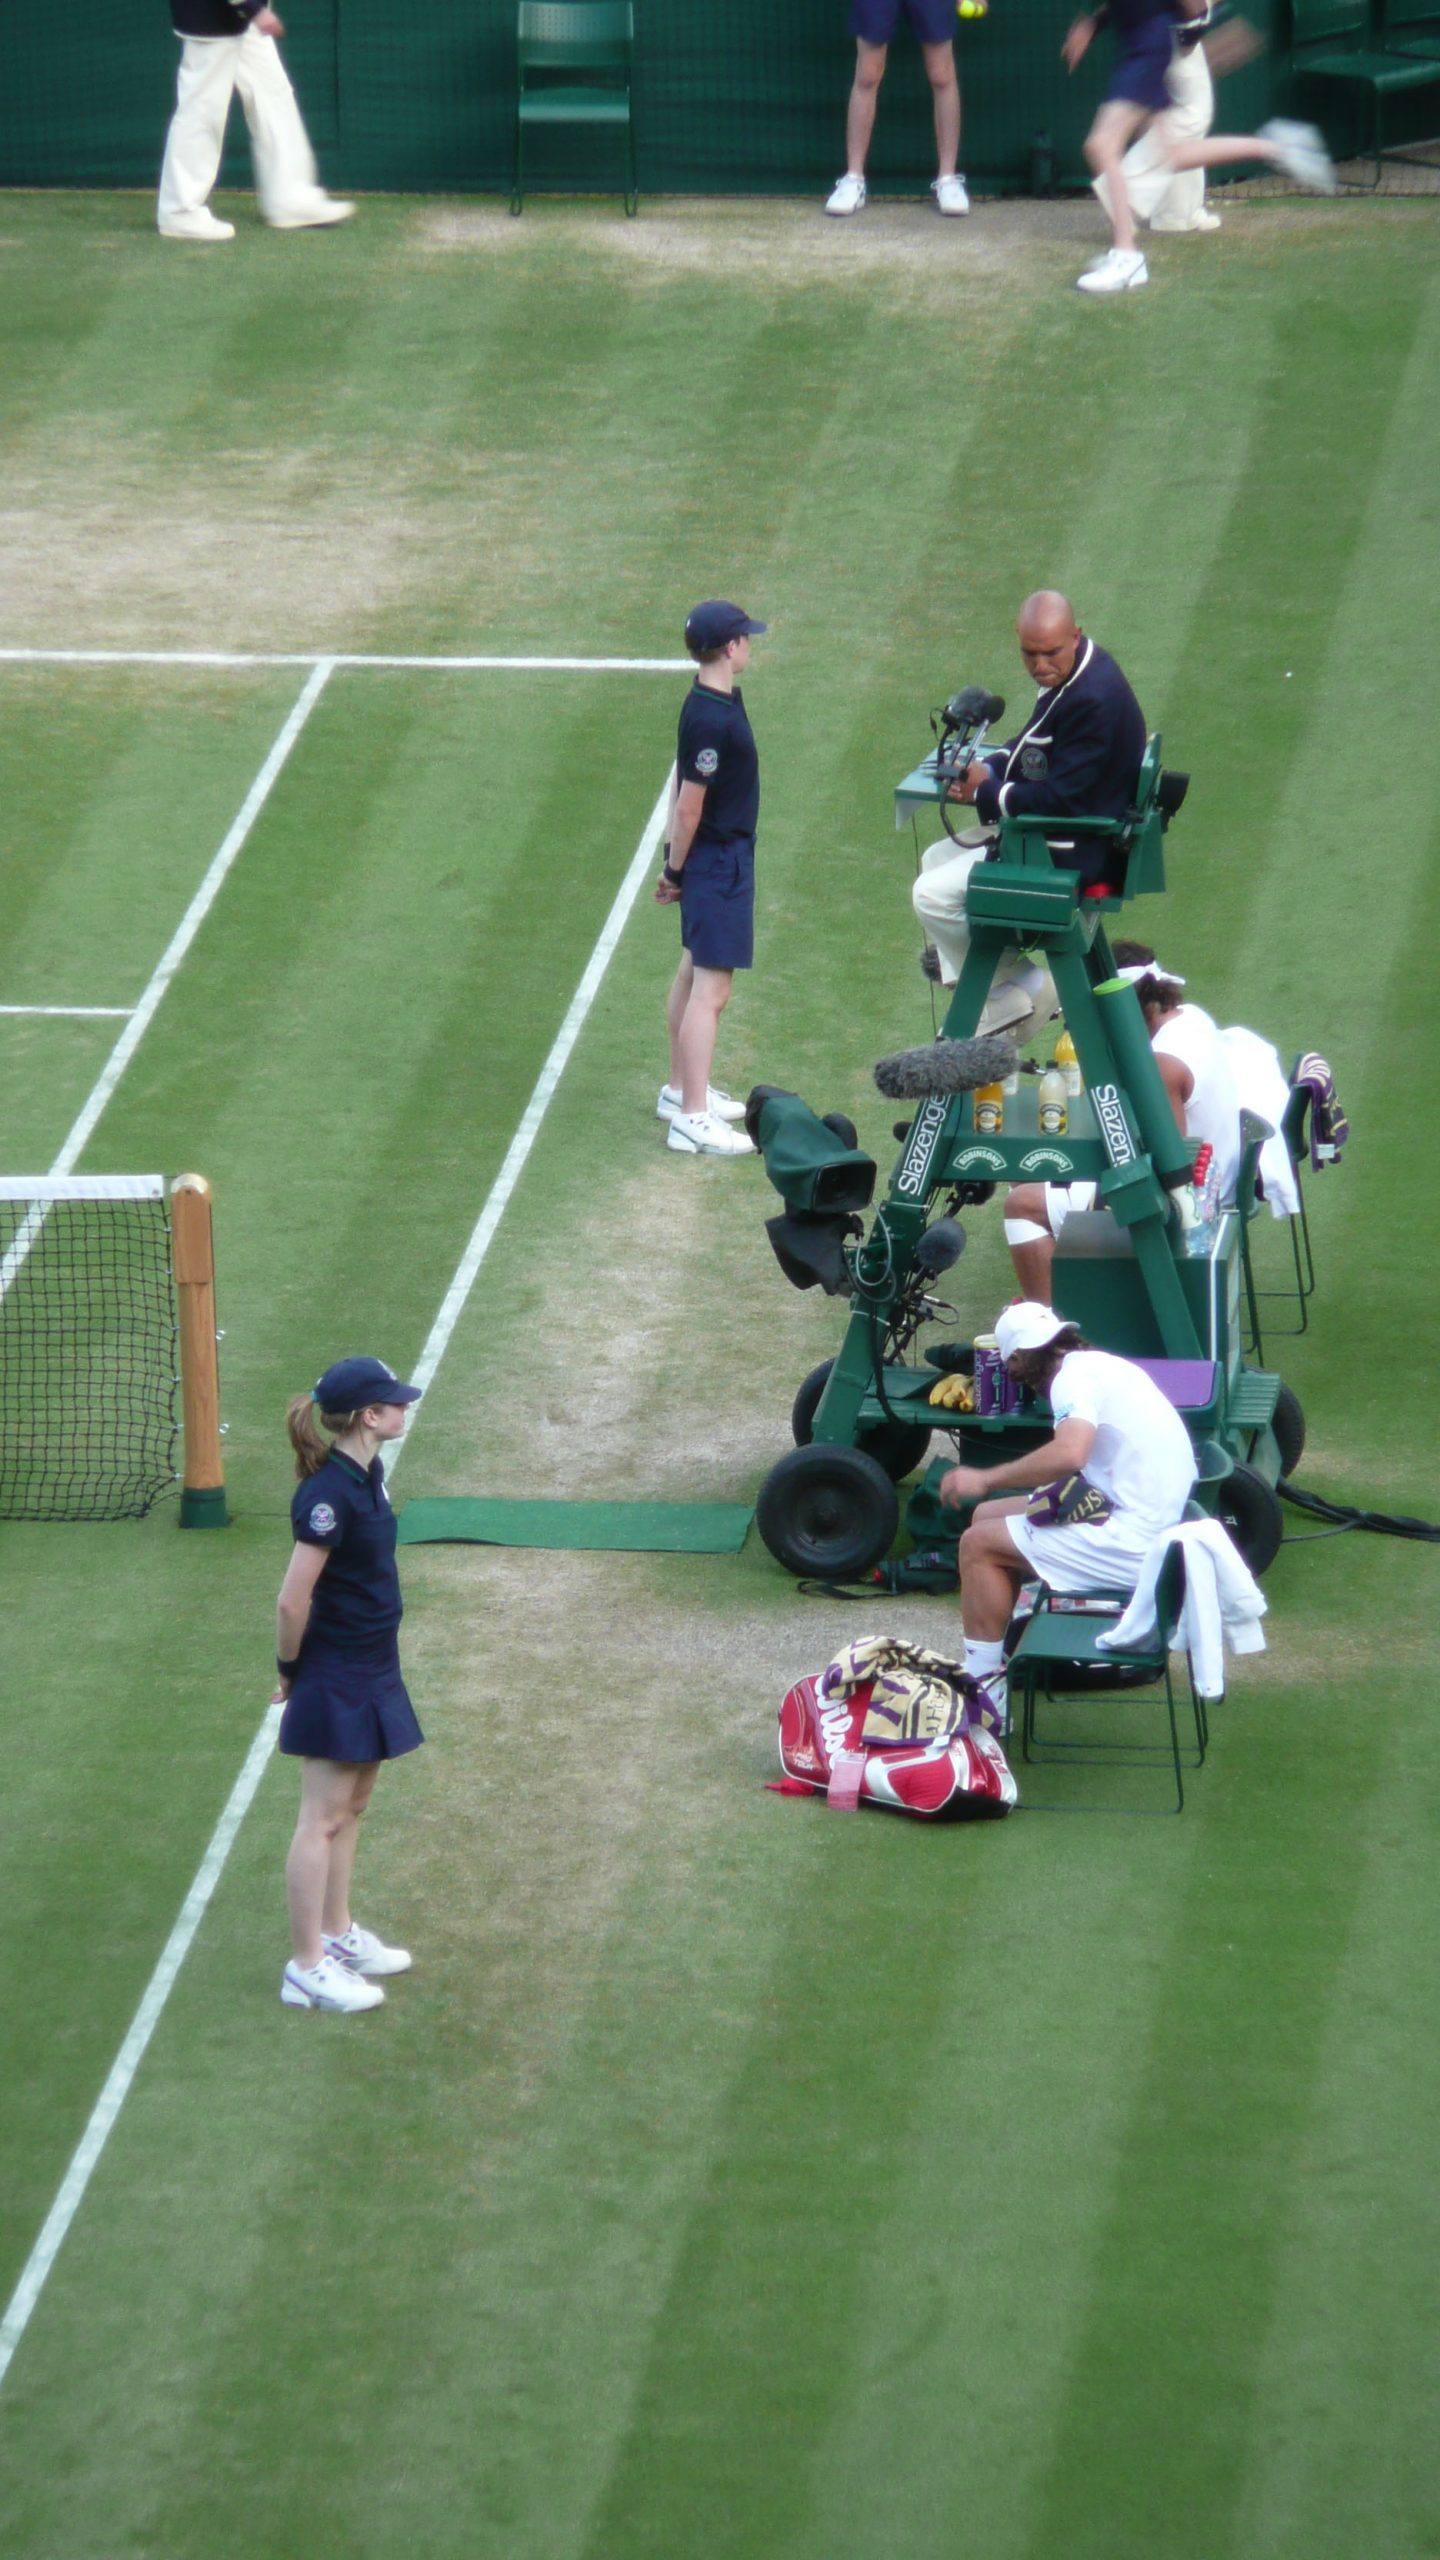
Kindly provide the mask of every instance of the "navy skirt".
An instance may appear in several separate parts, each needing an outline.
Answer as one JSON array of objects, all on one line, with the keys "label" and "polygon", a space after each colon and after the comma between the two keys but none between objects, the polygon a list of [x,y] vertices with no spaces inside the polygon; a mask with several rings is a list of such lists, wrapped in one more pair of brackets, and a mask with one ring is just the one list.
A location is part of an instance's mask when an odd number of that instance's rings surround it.
[{"label": "navy skirt", "polygon": [[1172,103],[1168,79],[1174,48],[1173,23],[1167,16],[1147,20],[1120,38],[1121,49],[1105,93],[1105,102],[1120,101],[1161,113]]},{"label": "navy skirt", "polygon": [[306,1643],[282,1719],[277,1748],[291,1755],[362,1764],[400,1756],[418,1746],[424,1738],[400,1673],[397,1637],[393,1633],[343,1650],[314,1642]]}]

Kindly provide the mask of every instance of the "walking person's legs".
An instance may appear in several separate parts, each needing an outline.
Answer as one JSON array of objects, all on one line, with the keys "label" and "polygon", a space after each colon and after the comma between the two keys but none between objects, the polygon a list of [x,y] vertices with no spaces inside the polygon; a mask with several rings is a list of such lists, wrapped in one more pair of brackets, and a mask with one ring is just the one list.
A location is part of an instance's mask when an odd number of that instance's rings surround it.
[{"label": "walking person's legs", "polygon": [[184,38],[177,81],[176,105],[167,136],[157,203],[157,226],[164,237],[222,241],[233,237],[233,227],[211,214],[208,200],[217,180],[231,98],[236,84],[241,39],[219,38]]},{"label": "walking person's legs", "polygon": [[320,184],[315,158],[293,89],[274,38],[251,27],[240,42],[235,80],[250,133],[258,199],[264,219],[275,228],[319,227],[348,218],[354,206],[329,197]]}]

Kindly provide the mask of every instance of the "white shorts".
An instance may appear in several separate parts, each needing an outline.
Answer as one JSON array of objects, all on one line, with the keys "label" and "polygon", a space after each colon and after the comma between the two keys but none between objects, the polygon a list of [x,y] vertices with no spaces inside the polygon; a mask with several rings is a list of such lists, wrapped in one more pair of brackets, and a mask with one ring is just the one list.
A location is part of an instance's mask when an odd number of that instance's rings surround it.
[{"label": "white shorts", "polygon": [[1133,1591],[1138,1582],[1150,1539],[1118,1513],[1101,1522],[1047,1526],[1032,1522],[1022,1514],[1010,1514],[1003,1522],[1020,1554],[1052,1591],[1074,1593],[1094,1590]]},{"label": "white shorts", "polygon": [[1098,1195],[1098,1184],[1093,1181],[1081,1181],[1067,1185],[1045,1184],[1044,1189],[1046,1219],[1053,1237],[1058,1238],[1068,1214],[1094,1210]]}]

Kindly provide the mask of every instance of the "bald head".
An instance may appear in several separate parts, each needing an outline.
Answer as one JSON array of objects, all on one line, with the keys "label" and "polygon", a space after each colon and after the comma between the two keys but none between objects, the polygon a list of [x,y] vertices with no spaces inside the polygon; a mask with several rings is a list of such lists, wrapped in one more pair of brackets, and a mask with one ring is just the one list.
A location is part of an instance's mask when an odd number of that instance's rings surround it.
[{"label": "bald head", "polygon": [[1069,600],[1057,590],[1039,590],[1027,597],[1020,610],[1016,626],[1021,653],[1030,674],[1043,690],[1065,681],[1073,668],[1081,636]]}]

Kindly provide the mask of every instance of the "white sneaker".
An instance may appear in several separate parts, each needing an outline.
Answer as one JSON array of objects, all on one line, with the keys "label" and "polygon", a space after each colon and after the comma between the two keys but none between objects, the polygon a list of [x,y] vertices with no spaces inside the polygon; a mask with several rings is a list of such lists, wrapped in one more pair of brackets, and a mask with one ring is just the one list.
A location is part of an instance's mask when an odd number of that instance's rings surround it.
[{"label": "white sneaker", "polygon": [[938,212],[947,217],[965,216],[970,212],[970,202],[963,175],[945,175],[939,176],[932,182],[930,191]]},{"label": "white sneaker", "polygon": [[322,194],[301,208],[281,216],[271,218],[271,227],[283,230],[291,230],[310,227],[324,227],[342,223],[352,217],[356,209],[353,202],[331,198]]},{"label": "white sneaker", "polygon": [[284,1968],[280,1996],[283,2004],[303,2008],[348,2013],[370,2009],[381,2004],[386,1996],[377,1984],[366,1981],[327,1952],[316,1966],[304,1969],[292,1959]]},{"label": "white sneaker", "polygon": [[369,1979],[401,1973],[411,1968],[412,1956],[406,1949],[387,1946],[371,1931],[354,1922],[343,1936],[324,1936],[323,1943],[326,1953],[353,1973]]},{"label": "white sneaker", "polygon": [[867,200],[867,186],[863,175],[847,172],[836,183],[825,203],[824,211],[831,216],[850,216],[863,209]]},{"label": "white sneaker", "polygon": [[215,216],[206,206],[193,213],[177,216],[170,220],[158,222],[161,237],[205,243],[215,243],[233,240],[235,233],[234,225]]},{"label": "white sneaker", "polygon": [[691,1115],[678,1110],[670,1119],[666,1145],[674,1151],[720,1155],[747,1156],[756,1152],[747,1133],[709,1112]]},{"label": "white sneaker", "polygon": [[[745,1105],[724,1090],[711,1085],[707,1087],[707,1114],[728,1123],[741,1123],[745,1116]],[[660,1089],[656,1108],[657,1116],[664,1120],[672,1120],[683,1110],[681,1089],[668,1083]]]},{"label": "white sneaker", "polygon": [[1337,192],[1338,182],[1333,162],[1318,128],[1310,124],[1275,118],[1260,128],[1259,138],[1271,144],[1278,167],[1297,184],[1328,195]]},{"label": "white sneaker", "polygon": [[1113,248],[1077,279],[1077,288],[1087,293],[1104,294],[1126,291],[1148,283],[1148,269],[1144,255],[1139,250],[1125,251]]}]

